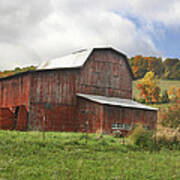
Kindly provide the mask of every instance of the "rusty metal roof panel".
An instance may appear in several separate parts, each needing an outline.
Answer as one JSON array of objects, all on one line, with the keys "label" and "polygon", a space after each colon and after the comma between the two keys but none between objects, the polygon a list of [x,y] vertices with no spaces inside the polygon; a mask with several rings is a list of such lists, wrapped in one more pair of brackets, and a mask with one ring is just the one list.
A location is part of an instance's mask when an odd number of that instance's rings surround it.
[{"label": "rusty metal roof panel", "polygon": [[140,109],[155,111],[159,110],[157,109],[159,108],[153,108],[149,106],[144,105],[130,99],[124,99],[113,97],[109,97],[101,96],[86,94],[82,94],[78,93],[77,96],[93,101],[101,104],[105,104],[114,106],[118,106],[131,108]]},{"label": "rusty metal roof panel", "polygon": [[51,60],[44,62],[43,63],[39,65],[37,69],[49,69],[66,68],[73,68],[82,67],[91,53],[93,49],[83,49],[79,51],[77,51],[75,52],[66,56],[65,56]]}]

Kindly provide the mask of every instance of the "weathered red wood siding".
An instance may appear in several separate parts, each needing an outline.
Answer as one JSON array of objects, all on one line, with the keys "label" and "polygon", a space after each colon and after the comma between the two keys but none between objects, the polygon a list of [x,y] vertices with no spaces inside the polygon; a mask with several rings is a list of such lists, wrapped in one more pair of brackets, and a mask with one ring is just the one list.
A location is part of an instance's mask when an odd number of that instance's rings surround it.
[{"label": "weathered red wood siding", "polygon": [[[102,132],[103,114],[103,106],[100,105],[100,104],[92,102],[93,101],[88,101],[82,98],[78,97],[77,104],[77,116],[75,126],[75,130],[77,131],[84,132],[86,131],[96,133],[96,132],[100,133]],[[88,127],[86,130],[86,123],[88,120]]]},{"label": "weathered red wood siding", "polygon": [[132,97],[132,77],[127,65],[123,56],[121,56],[115,52],[110,50],[95,50],[89,58],[84,67],[81,69],[80,74],[77,79],[77,92],[81,93],[98,95],[115,97],[131,99]]},{"label": "weathered red wood siding", "polygon": [[[88,132],[98,132],[111,133],[113,132],[112,125],[113,124],[126,124],[130,125],[139,124],[145,125],[151,129],[155,128],[157,119],[157,112],[155,111],[149,111],[141,109],[124,108],[115,106],[105,105],[97,103],[78,97],[77,110],[76,130],[79,131],[84,131],[85,123],[88,120],[89,124]],[[120,131],[125,134],[129,131],[125,130]]]},{"label": "weathered red wood siding", "polygon": [[9,77],[10,78],[0,80],[0,107],[8,107],[10,108],[23,105],[27,107],[28,110],[29,104],[29,98],[30,78],[30,74],[24,74],[26,75],[21,75]]},{"label": "weathered red wood siding", "polygon": [[9,129],[10,130],[14,129],[14,124],[15,126],[14,119],[14,113],[9,110],[9,108],[0,108],[0,129],[4,129],[5,130]]},{"label": "weathered red wood siding", "polygon": [[[23,109],[26,109],[27,112],[29,108],[29,100],[30,90],[29,92],[30,86],[30,75],[31,74],[27,73],[25,74],[17,75],[3,79],[0,79],[0,109],[2,113],[1,114],[1,124],[2,126],[0,128],[5,129],[14,129],[25,130],[25,128],[24,123],[28,121],[28,119],[23,116]],[[18,106],[20,112],[18,112],[18,116],[17,123],[15,123],[15,110]],[[16,129],[16,125],[18,125],[17,127]]]},{"label": "weathered red wood siding", "polygon": [[131,125],[136,124],[141,124],[146,126],[152,129],[156,127],[157,116],[157,112],[156,111],[152,111],[140,109],[124,108],[112,106],[104,105],[104,116],[103,131],[107,132],[108,133],[112,133],[112,125],[113,123],[118,124],[127,124]]},{"label": "weathered red wood siding", "polygon": [[59,70],[49,71],[33,72],[31,79],[31,85],[30,108],[30,114],[29,129],[43,129],[47,130],[68,131],[73,131],[74,129],[75,110],[76,100],[76,95],[75,86],[76,76],[77,70],[69,69],[71,70]]},{"label": "weathered red wood siding", "polygon": [[28,126],[27,128],[28,118],[28,112],[25,106],[19,106],[18,114],[17,119],[17,121],[15,129],[18,130],[22,130],[20,131],[24,130],[27,130]]},{"label": "weathered red wood siding", "polygon": [[126,61],[126,57],[110,49],[99,49],[93,51],[83,67],[80,69],[61,69],[30,72],[14,76],[0,80],[0,108],[8,108],[1,113],[8,114],[9,119],[1,121],[6,123],[4,125],[7,129],[7,123],[11,129],[15,111],[15,108],[19,108],[17,120],[14,125],[14,129],[22,130],[31,129],[58,131],[83,131],[85,122],[88,118],[89,124],[89,132],[102,132],[112,133],[112,123],[119,123],[123,122],[130,123],[134,122],[147,123],[150,123],[151,128],[155,126],[156,116],[156,112],[151,111],[139,110],[101,105],[97,103],[89,101],[76,97],[76,93],[92,94],[104,96],[132,99],[132,75]]}]

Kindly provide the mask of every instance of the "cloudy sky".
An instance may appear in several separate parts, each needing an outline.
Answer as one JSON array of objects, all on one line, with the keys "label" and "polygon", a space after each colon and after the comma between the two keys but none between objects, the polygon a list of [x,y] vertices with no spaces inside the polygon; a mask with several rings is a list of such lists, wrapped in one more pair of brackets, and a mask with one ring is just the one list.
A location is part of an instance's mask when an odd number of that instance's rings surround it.
[{"label": "cloudy sky", "polygon": [[7,69],[11,69],[18,66],[25,66],[33,64],[37,64],[43,61],[58,57],[80,49],[95,46],[99,46],[103,45],[112,46],[125,53],[130,57],[137,54],[142,54],[146,56],[176,57],[180,57],[180,0],[110,0],[60,0],[0,0],[0,70]]}]

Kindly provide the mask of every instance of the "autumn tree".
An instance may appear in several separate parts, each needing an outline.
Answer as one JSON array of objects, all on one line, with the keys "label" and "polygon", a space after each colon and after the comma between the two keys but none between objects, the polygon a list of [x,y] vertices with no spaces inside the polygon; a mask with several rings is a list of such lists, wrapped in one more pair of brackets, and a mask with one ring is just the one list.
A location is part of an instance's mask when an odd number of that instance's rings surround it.
[{"label": "autumn tree", "polygon": [[168,95],[171,101],[180,101],[180,87],[177,87],[173,86],[169,88],[171,89],[168,90]]},{"label": "autumn tree", "polygon": [[143,78],[146,73],[150,71],[154,72],[156,76],[157,75],[160,79],[161,75],[162,77],[164,73],[164,68],[162,60],[162,58],[152,57],[144,57],[140,55],[138,55],[134,57],[129,59],[129,61],[133,71],[135,77],[139,79],[139,78]]},{"label": "autumn tree", "polygon": [[150,71],[145,74],[144,78],[140,80],[140,82],[137,86],[137,87],[140,91],[140,96],[145,98],[145,101],[148,102],[158,102],[160,97],[160,91],[161,91],[159,86],[156,84],[158,84],[158,80],[157,77],[156,77],[154,72]]},{"label": "autumn tree", "polygon": [[163,75],[164,71],[164,67],[162,61],[162,59],[161,58],[153,57],[144,57],[145,60],[148,61],[148,70],[147,68],[148,72],[151,71],[155,73],[155,75],[159,77],[159,78]]}]

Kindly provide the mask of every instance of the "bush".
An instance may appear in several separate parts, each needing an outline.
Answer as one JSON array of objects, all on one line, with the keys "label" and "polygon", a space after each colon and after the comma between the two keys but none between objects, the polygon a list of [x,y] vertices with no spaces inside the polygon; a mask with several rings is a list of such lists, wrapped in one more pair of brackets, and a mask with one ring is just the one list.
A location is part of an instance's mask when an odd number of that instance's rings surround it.
[{"label": "bush", "polygon": [[177,129],[175,128],[180,128],[180,104],[176,104],[172,106],[167,109],[162,110],[159,112],[159,116],[160,124],[165,127],[172,128]]},{"label": "bush", "polygon": [[144,149],[148,149],[150,150],[154,149],[155,145],[153,138],[153,132],[149,130],[146,130],[145,127],[144,129],[142,125],[137,125],[135,129],[132,132],[129,137],[133,142],[133,143],[139,147]]},{"label": "bush", "polygon": [[169,98],[167,90],[165,90],[162,95],[161,98],[161,103],[168,103],[170,101]]}]

